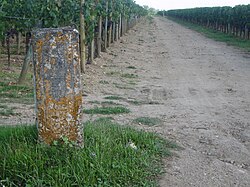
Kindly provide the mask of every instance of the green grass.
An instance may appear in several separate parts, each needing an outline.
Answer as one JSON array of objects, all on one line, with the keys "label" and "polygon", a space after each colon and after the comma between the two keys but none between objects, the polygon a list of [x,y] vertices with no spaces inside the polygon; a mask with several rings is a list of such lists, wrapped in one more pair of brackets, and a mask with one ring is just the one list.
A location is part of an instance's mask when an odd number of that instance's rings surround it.
[{"label": "green grass", "polygon": [[90,101],[87,103],[94,104],[101,104],[101,102],[96,100],[92,101]]},{"label": "green grass", "polygon": [[90,104],[94,104],[105,105],[121,105],[121,104],[113,102],[114,101],[101,101],[103,102],[97,101],[89,101]]},{"label": "green grass", "polygon": [[118,105],[122,105],[113,101],[104,101],[100,103],[102,104],[100,105],[113,105],[117,106]]},{"label": "green grass", "polygon": [[110,71],[112,72],[107,72],[106,75],[111,76],[116,76],[120,74],[120,72],[118,71]]},{"label": "green grass", "polygon": [[171,156],[171,149],[176,147],[176,145],[162,138],[155,134],[141,131],[137,131],[128,127],[123,127],[114,123],[110,119],[102,118],[95,121],[85,123],[84,128],[85,148],[81,149],[68,146],[67,145],[47,146],[37,143],[37,132],[35,126],[5,127],[0,127],[0,186],[24,186],[28,187],[35,186],[107,186],[157,186],[157,179],[163,172],[162,157]]},{"label": "green grass", "polygon": [[8,109],[8,107],[9,106],[5,105],[0,104],[0,109]]},{"label": "green grass", "polygon": [[143,125],[152,126],[159,125],[161,122],[162,124],[162,120],[158,118],[144,117],[140,117],[132,121],[135,123],[141,124]]},{"label": "green grass", "polygon": [[[17,73],[18,72],[6,71],[0,71],[0,78],[1,82],[17,82],[20,74],[19,72]],[[32,74],[33,73],[29,72],[27,74],[26,81],[27,79],[26,84],[31,85],[32,83]],[[16,67],[14,66],[20,67],[16,64],[12,64],[11,66],[14,67],[12,66]]]},{"label": "green grass", "polygon": [[109,82],[104,80],[99,81],[100,84],[109,84]]},{"label": "green grass", "polygon": [[115,87],[119,89],[132,90],[135,88],[131,87],[131,84],[130,86],[126,85],[123,84],[123,85],[116,83],[114,83]]},{"label": "green grass", "polygon": [[10,85],[6,83],[2,82],[0,82],[0,96],[3,96],[11,98],[19,98],[24,96],[22,95],[26,95],[27,97],[31,97],[35,96],[33,94],[33,88],[27,86],[21,85]]},{"label": "green grass", "polygon": [[116,106],[118,107],[98,107],[91,109],[87,109],[83,110],[83,113],[88,114],[100,114],[105,115],[118,114],[129,113],[130,111],[130,110],[126,108],[121,106]]},{"label": "green grass", "polygon": [[123,100],[124,98],[123,97],[112,95],[114,96],[108,96],[103,99],[114,100]]},{"label": "green grass", "polygon": [[138,75],[134,74],[131,74],[128,73],[120,75],[124,78],[138,78]]},{"label": "green grass", "polygon": [[144,101],[132,100],[127,100],[127,102],[132,104],[135,105],[142,105],[146,103]]},{"label": "green grass", "polygon": [[136,85],[138,84],[132,80],[129,80],[127,83],[127,84],[135,86]]},{"label": "green grass", "polygon": [[161,103],[154,101],[148,101],[134,100],[127,100],[128,103],[135,105],[160,105]]},{"label": "green grass", "polygon": [[34,97],[33,86],[31,83],[31,75],[26,76],[28,77],[28,78],[25,85],[18,85],[14,84],[17,80],[19,75],[15,73],[11,72],[6,72],[2,71],[4,72],[0,72],[0,102],[9,102],[28,103],[33,103],[34,101]]},{"label": "green grass", "polygon": [[8,102],[12,101],[19,102],[23,102],[32,103],[33,101],[34,95],[33,88],[30,87],[25,85],[9,85],[9,84],[4,82],[0,82],[0,99],[3,103],[3,99]]},{"label": "green grass", "polygon": [[136,67],[134,66],[128,66],[127,69],[136,69]]},{"label": "green grass", "polygon": [[6,105],[1,105],[0,103],[0,116],[10,116],[15,115],[14,111],[13,110],[14,108],[13,107],[9,107]]},{"label": "green grass", "polygon": [[207,37],[215,40],[218,41],[227,43],[229,45],[235,46],[246,50],[250,52],[250,40],[241,39],[241,38],[231,35],[223,33],[222,32],[213,30],[214,29],[206,28],[206,27],[195,24],[190,23],[175,19],[169,18],[170,19],[180,24],[198,32],[203,34]]},{"label": "green grass", "polygon": [[153,18],[154,20],[153,15],[148,15],[147,18],[150,24],[153,24]]},{"label": "green grass", "polygon": [[0,78],[1,82],[4,81],[13,81],[13,82],[17,81],[17,80],[19,76],[17,73],[2,71],[0,73]]}]

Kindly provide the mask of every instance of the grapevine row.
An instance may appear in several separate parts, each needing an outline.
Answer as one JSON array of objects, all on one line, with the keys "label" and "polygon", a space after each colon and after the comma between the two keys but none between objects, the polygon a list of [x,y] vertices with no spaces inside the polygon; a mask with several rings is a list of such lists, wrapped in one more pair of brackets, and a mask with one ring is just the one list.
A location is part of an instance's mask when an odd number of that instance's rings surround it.
[{"label": "grapevine row", "polygon": [[[91,63],[94,57],[99,55],[101,51],[105,51],[110,44],[121,37],[128,29],[134,25],[139,18],[147,14],[147,10],[137,4],[132,0],[42,0],[0,0],[0,38],[3,46],[7,45],[8,55],[10,59],[9,38],[15,36],[19,39],[22,35],[26,35],[26,53],[28,49],[30,37],[30,32],[35,28],[43,28],[71,26],[75,27],[80,30],[80,12],[83,11],[83,18],[84,24],[83,26],[84,36],[84,45],[88,46],[87,51],[87,60]],[[19,46],[21,41],[16,41]]]},{"label": "grapevine row", "polygon": [[197,24],[223,32],[228,34],[232,34],[241,38],[250,39],[250,4],[248,5],[240,5],[233,7],[226,6],[224,7],[209,7],[201,8],[183,9],[177,10],[161,11],[157,13],[161,15],[165,15],[185,21]]}]

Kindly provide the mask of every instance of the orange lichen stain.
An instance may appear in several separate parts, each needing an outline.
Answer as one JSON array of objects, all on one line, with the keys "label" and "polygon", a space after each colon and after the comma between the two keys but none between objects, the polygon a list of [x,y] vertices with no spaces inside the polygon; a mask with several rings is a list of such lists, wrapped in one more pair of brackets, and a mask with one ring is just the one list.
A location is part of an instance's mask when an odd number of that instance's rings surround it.
[{"label": "orange lichen stain", "polygon": [[55,39],[56,43],[62,43],[69,42],[69,38],[68,38],[67,34],[63,34],[62,32],[58,32],[57,35],[56,37],[55,35]]},{"label": "orange lichen stain", "polygon": [[84,132],[79,132],[79,128],[80,124],[79,119],[80,111],[82,103],[82,95],[77,95],[79,96],[70,97],[66,97],[62,98],[58,101],[55,100],[51,98],[52,97],[46,99],[47,103],[53,103],[53,108],[46,107],[46,116],[44,116],[44,111],[41,109],[44,107],[39,107],[38,110],[39,116],[42,117],[38,120],[43,124],[43,127],[39,129],[39,135],[42,140],[46,143],[49,144],[53,143],[53,141],[57,140],[63,137],[68,137],[69,140],[78,142],[79,141],[83,138],[78,136]]},{"label": "orange lichen stain", "polygon": [[51,58],[50,63],[52,66],[56,64],[56,59],[55,58]]},{"label": "orange lichen stain", "polygon": [[46,74],[48,70],[49,69],[45,67],[44,70],[45,75]]},{"label": "orange lichen stain", "polygon": [[73,94],[73,89],[71,87],[71,73],[72,72],[68,71],[66,77],[66,86],[68,90],[69,95],[70,94]]},{"label": "orange lichen stain", "polygon": [[49,33],[47,33],[45,37],[45,41],[49,41],[53,38],[53,34]]},{"label": "orange lichen stain", "polygon": [[67,54],[67,59],[69,63],[72,63],[73,61],[73,50],[72,45],[69,45],[68,48],[67,52],[66,56]]},{"label": "orange lichen stain", "polygon": [[74,68],[76,68],[80,66],[80,62],[79,51],[78,53],[79,49],[79,48],[77,43],[76,42],[73,46],[73,53],[72,51],[73,55],[73,58],[77,63],[72,64],[74,65]]},{"label": "orange lichen stain", "polygon": [[37,65],[42,62],[42,48],[44,43],[43,40],[42,41],[41,39],[37,41],[36,44],[36,52],[38,56],[38,61]]}]

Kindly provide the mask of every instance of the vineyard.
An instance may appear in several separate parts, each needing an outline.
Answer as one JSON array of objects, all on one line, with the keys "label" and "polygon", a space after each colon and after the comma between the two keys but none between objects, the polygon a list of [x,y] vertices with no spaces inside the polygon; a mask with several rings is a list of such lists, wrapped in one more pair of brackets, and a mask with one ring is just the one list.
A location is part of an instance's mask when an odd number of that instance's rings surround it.
[{"label": "vineyard", "polygon": [[170,17],[197,24],[219,31],[239,37],[246,39],[250,39],[250,5],[240,5],[233,7],[217,7],[197,8],[177,10],[161,11],[157,14],[162,15],[166,15]]},{"label": "vineyard", "polygon": [[[14,186],[39,187],[47,186],[58,187],[70,186],[117,187],[149,186],[172,187],[216,186],[225,187],[233,186],[246,187],[250,186],[250,32],[250,5],[241,5],[233,7],[217,7],[162,11],[158,12],[152,8],[137,5],[134,0],[0,0],[0,187]],[[232,41],[238,45],[230,44],[228,40]],[[210,33],[214,37],[209,37],[206,33]]]},{"label": "vineyard", "polygon": [[[66,0],[49,0],[45,1],[35,0],[12,0],[8,1],[4,0],[0,0],[0,39],[2,44],[0,49],[0,54],[8,54],[8,66],[10,66],[11,59],[11,54],[19,54],[21,53],[28,54],[30,43],[31,31],[37,28],[53,28],[69,26],[80,30],[81,34],[81,44],[82,57],[81,62],[82,68],[82,72],[85,72],[85,63],[92,63],[94,58],[100,55],[100,51],[106,51],[106,48],[112,43],[120,38],[127,30],[135,25],[141,17],[146,16],[148,11],[131,0],[124,1],[122,0],[88,0],[84,1]],[[16,38],[16,42],[12,41],[12,38]],[[23,39],[25,44],[22,45]]]}]

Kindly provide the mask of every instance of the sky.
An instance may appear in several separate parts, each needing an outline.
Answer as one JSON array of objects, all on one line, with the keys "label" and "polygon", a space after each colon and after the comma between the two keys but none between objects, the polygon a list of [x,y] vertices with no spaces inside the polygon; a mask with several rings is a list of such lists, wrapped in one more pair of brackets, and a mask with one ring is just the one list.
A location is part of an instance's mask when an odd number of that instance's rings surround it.
[{"label": "sky", "polygon": [[233,6],[243,4],[250,4],[250,0],[135,0],[137,4],[143,5],[147,5],[150,7],[160,10],[180,9],[186,8],[203,7],[225,6]]}]

